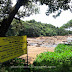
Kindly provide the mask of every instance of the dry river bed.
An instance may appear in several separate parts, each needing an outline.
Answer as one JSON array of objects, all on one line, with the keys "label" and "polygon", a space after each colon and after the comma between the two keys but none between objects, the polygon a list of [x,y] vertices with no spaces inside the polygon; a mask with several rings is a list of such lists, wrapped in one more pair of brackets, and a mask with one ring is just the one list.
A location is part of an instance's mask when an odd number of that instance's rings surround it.
[{"label": "dry river bed", "polygon": [[[68,37],[72,37],[72,36],[53,36],[51,37],[37,37],[31,38],[27,38],[28,46],[27,45],[28,51],[28,63],[31,64],[32,64],[38,54],[49,51],[52,52],[54,52],[55,47],[60,43],[64,43],[65,40],[66,42]],[[20,58],[25,59],[26,63],[27,61],[27,54],[25,54],[19,57]]]}]

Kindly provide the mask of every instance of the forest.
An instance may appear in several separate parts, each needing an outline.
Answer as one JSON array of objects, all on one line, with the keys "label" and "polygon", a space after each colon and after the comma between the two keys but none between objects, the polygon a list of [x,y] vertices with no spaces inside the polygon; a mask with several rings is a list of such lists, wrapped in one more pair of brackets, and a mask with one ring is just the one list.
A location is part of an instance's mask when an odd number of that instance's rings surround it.
[{"label": "forest", "polygon": [[72,33],[72,31],[68,31],[64,29],[70,27],[72,26],[72,20],[71,20],[65,24],[62,24],[64,25],[60,27],[56,27],[51,24],[47,24],[39,22],[34,21],[36,20],[25,21],[19,20],[21,21],[14,19],[11,24],[6,34],[6,36],[20,36],[27,35],[29,37],[33,37],[46,36],[58,36],[58,35],[62,36],[67,35]]}]

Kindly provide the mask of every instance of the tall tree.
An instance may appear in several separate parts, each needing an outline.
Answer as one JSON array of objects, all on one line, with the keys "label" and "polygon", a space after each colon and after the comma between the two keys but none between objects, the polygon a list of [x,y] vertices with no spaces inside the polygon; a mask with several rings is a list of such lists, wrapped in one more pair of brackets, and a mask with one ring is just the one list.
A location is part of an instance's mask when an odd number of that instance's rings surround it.
[{"label": "tall tree", "polygon": [[[3,36],[1,37],[5,36],[6,32],[7,32],[10,25],[13,19],[18,12],[19,8],[22,6],[24,6],[25,10],[24,8],[25,11],[22,13],[22,15],[27,16],[28,16],[33,13],[35,13],[35,9],[36,10],[38,9],[32,6],[32,2],[28,0],[17,0],[17,2],[15,6],[10,9],[10,13],[8,10],[9,13],[7,19],[6,17],[7,13],[6,12],[3,20],[1,23],[0,28],[0,36]],[[4,1],[6,0],[4,0],[0,2],[2,3],[0,4],[4,5],[5,8],[5,6]],[[11,0],[8,0],[5,2],[9,4],[9,1]],[[9,7],[9,6],[10,5],[6,6],[6,8]],[[2,7],[3,7],[3,6],[2,5]],[[4,11],[3,10],[3,12],[4,12]],[[19,14],[18,13],[18,15],[19,15]]]}]

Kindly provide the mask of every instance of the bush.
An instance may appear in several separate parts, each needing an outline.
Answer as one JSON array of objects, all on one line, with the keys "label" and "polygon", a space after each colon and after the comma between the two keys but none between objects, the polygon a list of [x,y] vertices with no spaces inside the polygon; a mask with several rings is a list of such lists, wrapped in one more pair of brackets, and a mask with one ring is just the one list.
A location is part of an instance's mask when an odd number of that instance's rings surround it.
[{"label": "bush", "polygon": [[[34,68],[34,71],[38,72],[39,71],[39,72],[72,72],[72,69],[71,68],[72,68],[72,51],[70,49],[69,50],[67,48],[62,48],[68,45],[63,45],[63,44],[60,44],[56,47],[56,51],[55,52],[44,52],[44,53],[42,53],[41,54],[37,56],[36,60],[33,63],[34,66],[46,66],[46,68]],[[57,48],[62,46],[61,50],[60,49],[57,49]],[[65,49],[63,50],[63,49]],[[59,51],[58,51],[59,50]],[[61,51],[62,51],[62,52]],[[55,68],[54,68],[55,67]]]}]

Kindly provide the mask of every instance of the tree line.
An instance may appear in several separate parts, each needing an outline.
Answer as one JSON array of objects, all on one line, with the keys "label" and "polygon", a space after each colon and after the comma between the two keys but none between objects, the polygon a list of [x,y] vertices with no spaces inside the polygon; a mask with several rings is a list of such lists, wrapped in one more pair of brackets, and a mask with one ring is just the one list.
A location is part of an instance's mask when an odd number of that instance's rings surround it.
[{"label": "tree line", "polygon": [[[14,19],[11,24],[9,28],[7,34],[6,32],[6,36],[20,36],[27,35],[29,37],[33,37],[46,36],[57,36],[55,35],[59,36],[58,35],[64,36],[62,35],[68,35],[69,33],[69,31],[65,30],[64,26],[68,24],[65,24],[59,28],[60,27],[56,27],[51,24],[47,24],[39,22],[34,21],[36,20],[25,21],[19,20],[21,21]],[[71,34],[72,32],[72,31],[70,32]]]}]

